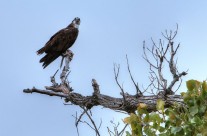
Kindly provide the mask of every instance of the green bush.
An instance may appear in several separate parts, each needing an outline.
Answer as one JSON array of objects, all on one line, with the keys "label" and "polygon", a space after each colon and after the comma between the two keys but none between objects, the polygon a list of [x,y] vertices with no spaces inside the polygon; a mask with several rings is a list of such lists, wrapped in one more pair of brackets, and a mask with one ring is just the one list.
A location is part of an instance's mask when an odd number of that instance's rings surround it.
[{"label": "green bush", "polygon": [[124,122],[130,125],[131,129],[131,132],[126,132],[126,136],[144,136],[142,135],[151,136],[203,136],[207,136],[207,82],[200,82],[196,80],[190,80],[186,82],[187,88],[187,92],[182,92],[181,94],[183,98],[183,104],[175,103],[169,108],[165,108],[165,102],[160,99],[157,102],[157,111],[149,113],[147,110],[147,105],[143,103],[140,103],[137,108],[136,114],[132,113],[131,112],[130,116],[125,118]]}]

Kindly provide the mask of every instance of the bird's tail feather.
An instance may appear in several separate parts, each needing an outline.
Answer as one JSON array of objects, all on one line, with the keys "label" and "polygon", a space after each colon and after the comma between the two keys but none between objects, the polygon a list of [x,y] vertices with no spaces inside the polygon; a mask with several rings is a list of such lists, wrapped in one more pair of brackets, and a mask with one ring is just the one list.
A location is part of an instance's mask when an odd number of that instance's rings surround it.
[{"label": "bird's tail feather", "polygon": [[59,57],[59,54],[48,54],[44,56],[40,61],[41,64],[43,61],[43,66],[42,64],[43,68],[45,68],[52,62],[57,58]]},{"label": "bird's tail feather", "polygon": [[39,55],[45,52],[45,47],[43,47],[37,51],[38,56]]}]

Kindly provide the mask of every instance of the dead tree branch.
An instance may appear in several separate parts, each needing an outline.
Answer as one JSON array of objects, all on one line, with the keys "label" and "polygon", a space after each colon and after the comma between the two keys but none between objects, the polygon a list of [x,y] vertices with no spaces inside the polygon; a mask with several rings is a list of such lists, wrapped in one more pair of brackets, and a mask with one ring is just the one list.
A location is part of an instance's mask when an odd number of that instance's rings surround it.
[{"label": "dead tree branch", "polygon": [[[134,112],[137,108],[137,105],[140,103],[144,103],[148,105],[148,111],[156,111],[156,103],[158,99],[162,99],[162,97],[158,97],[157,95],[143,96],[139,96],[141,97],[137,98],[136,95],[126,95],[126,102],[131,104],[129,105],[124,105],[124,103],[123,98],[117,98],[102,94],[99,94],[98,97],[90,96],[84,96],[78,93],[72,92],[68,94],[66,94],[55,92],[45,90],[35,89],[37,88],[34,88],[30,89],[23,89],[24,93],[35,93],[44,94],[50,96],[55,96],[59,97],[64,98],[66,102],[70,102],[75,105],[81,106],[90,109],[95,106],[102,106],[109,109],[122,111],[128,113]],[[179,95],[168,95],[168,97],[164,100],[170,102],[171,102],[172,105],[174,102],[183,103],[183,100],[181,96]],[[171,105],[166,105],[166,107],[170,106]]]},{"label": "dead tree branch", "polygon": [[[175,61],[175,56],[180,46],[180,44],[179,44],[176,46],[175,46],[173,41],[177,34],[178,28],[178,24],[177,27],[175,31],[174,30],[174,34],[172,30],[169,31],[169,33],[166,29],[165,33],[162,33],[163,37],[167,40],[167,44],[166,47],[164,43],[160,38],[158,46],[152,38],[152,40],[153,46],[152,44],[152,49],[146,48],[145,42],[143,42],[143,49],[144,55],[143,57],[149,65],[150,69],[150,76],[151,86],[157,90],[157,92],[155,93],[161,94],[165,96],[170,94],[174,94],[173,88],[178,81],[182,82],[182,77],[188,74],[184,71],[180,73],[179,72],[176,65],[177,63],[177,61]],[[173,79],[172,81],[163,76],[165,75],[163,74],[164,64],[168,63],[168,67]],[[153,64],[153,61],[149,59],[151,57],[149,57],[146,52],[148,51],[151,55],[153,59],[154,57],[155,62]],[[181,85],[178,85],[178,89],[180,86]],[[170,82],[169,84],[167,83]]]},{"label": "dead tree branch", "polygon": [[[77,117],[77,113],[76,111],[76,116],[73,115],[73,116],[76,120],[76,122],[75,122],[78,135],[79,135],[78,125],[81,121],[81,123],[85,123],[92,129],[96,132],[96,135],[100,136],[99,130],[102,124],[102,119],[99,126],[100,127],[97,127],[93,119],[92,118],[92,114],[89,114],[88,111],[89,109],[84,108],[86,107],[82,107],[80,106],[81,109],[83,109],[83,111],[79,117]],[[87,115],[92,124],[93,125],[90,124],[86,121],[82,121],[81,118],[86,114]]]},{"label": "dead tree branch", "polygon": [[131,73],[131,72],[128,59],[127,55],[126,54],[127,65],[128,71],[131,79],[135,87],[137,94],[137,96],[143,96],[143,94],[139,88],[138,83],[135,83],[135,81]]},{"label": "dead tree branch", "polygon": [[[87,123],[96,133],[96,135],[100,136],[99,130],[100,126],[98,129],[94,121],[91,116],[88,112],[86,108],[82,107],[81,107],[84,111],[90,120],[93,126],[92,128],[88,123]],[[100,127],[102,122],[101,120]]]},{"label": "dead tree branch", "polygon": [[114,64],[114,70],[115,80],[121,91],[121,95],[123,96],[124,103],[125,101],[126,100],[124,91],[123,86],[121,86],[118,80],[119,73],[120,67],[120,65],[118,65]]},{"label": "dead tree branch", "polygon": [[122,136],[125,130],[128,125],[127,123],[119,133],[118,128],[120,124],[118,121],[118,124],[115,124],[112,120],[111,122],[110,120],[111,124],[113,124],[113,126],[114,130],[112,132],[109,128],[108,126],[107,129],[110,136],[112,135],[115,136]]}]

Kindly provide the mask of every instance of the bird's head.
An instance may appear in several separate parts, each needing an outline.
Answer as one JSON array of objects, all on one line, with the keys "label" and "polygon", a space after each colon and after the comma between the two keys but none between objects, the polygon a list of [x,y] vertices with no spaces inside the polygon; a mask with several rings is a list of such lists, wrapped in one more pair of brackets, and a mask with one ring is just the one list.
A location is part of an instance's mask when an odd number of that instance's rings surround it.
[{"label": "bird's head", "polygon": [[72,21],[73,26],[76,28],[78,28],[80,24],[80,19],[81,18],[77,17]]}]

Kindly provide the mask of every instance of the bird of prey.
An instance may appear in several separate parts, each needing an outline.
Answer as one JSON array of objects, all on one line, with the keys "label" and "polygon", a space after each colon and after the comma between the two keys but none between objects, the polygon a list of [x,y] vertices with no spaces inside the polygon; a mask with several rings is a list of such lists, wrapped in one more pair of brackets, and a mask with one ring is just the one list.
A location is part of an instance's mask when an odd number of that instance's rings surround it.
[{"label": "bird of prey", "polygon": [[79,32],[78,28],[80,24],[80,18],[76,17],[66,28],[62,29],[53,35],[45,45],[45,46],[38,50],[37,53],[39,55],[43,53],[47,53],[46,54],[43,58],[40,59],[40,63],[42,63],[43,68],[45,68],[52,62],[60,56],[69,48],[73,45],[77,38]]}]

